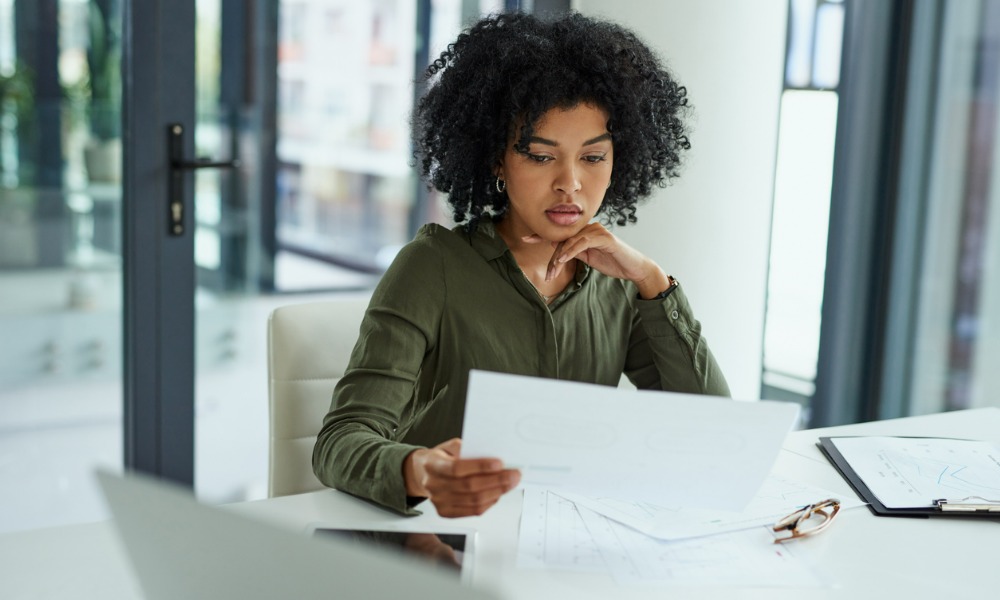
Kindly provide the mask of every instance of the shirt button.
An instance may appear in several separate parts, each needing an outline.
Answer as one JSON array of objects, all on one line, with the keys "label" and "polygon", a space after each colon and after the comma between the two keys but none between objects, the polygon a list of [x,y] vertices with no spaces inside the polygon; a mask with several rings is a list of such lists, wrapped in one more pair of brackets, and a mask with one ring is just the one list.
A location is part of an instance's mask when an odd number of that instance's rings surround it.
[{"label": "shirt button", "polygon": [[679,318],[679,313],[677,310],[673,310],[670,315],[671,319],[673,319],[675,320]]}]

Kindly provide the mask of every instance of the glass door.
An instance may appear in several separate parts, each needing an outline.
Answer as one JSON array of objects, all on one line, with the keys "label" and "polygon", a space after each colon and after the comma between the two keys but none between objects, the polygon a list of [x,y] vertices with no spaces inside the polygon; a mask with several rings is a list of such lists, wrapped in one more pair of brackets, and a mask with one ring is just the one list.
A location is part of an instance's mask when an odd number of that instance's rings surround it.
[{"label": "glass door", "polygon": [[167,153],[168,123],[193,123],[193,2],[163,6],[132,0],[0,0],[0,340],[0,498],[0,532],[102,519],[107,516],[92,475],[95,467],[139,470],[184,483],[192,480],[193,313],[191,239],[176,234],[188,224],[181,209],[177,225],[167,195],[173,169]]},{"label": "glass door", "polygon": [[[279,130],[277,152],[280,193],[277,197],[277,240],[281,250],[366,272],[378,272],[409,237],[409,215],[413,202],[414,182],[409,164],[408,115],[412,100],[417,30],[415,2],[399,0],[380,0],[373,2],[286,0],[281,3],[278,55]],[[299,288],[306,283],[284,274],[277,282],[282,289]]]},{"label": "glass door", "polygon": [[471,5],[460,0],[372,0],[282,0],[278,2],[245,2],[241,0],[197,0],[196,109],[195,155],[241,161],[238,170],[199,170],[194,183],[196,294],[195,487],[202,501],[224,502],[264,497],[267,485],[268,395],[265,328],[269,312],[278,306],[351,294],[368,294],[397,251],[426,221],[450,222],[433,197],[424,190],[410,167],[409,114],[415,98],[414,84],[430,59],[458,34],[464,22],[503,7],[493,1]]},{"label": "glass door", "polygon": [[[351,2],[344,0],[188,0],[160,4],[133,0],[0,0],[0,340],[0,532],[107,518],[91,473],[96,466],[142,471],[193,486],[204,501],[223,502],[264,496],[267,474],[266,317],[275,306],[320,298],[315,292],[366,294],[396,251],[423,222],[449,220],[410,171],[407,123],[418,73],[472,18],[502,8],[501,3],[442,0]],[[200,156],[222,164],[231,168],[201,168]]]},{"label": "glass door", "polygon": [[0,532],[102,518],[102,503],[92,483],[91,472],[95,465],[122,469],[122,251],[120,230],[122,213],[121,66],[121,3],[117,0],[0,0],[0,340],[0,498]]}]

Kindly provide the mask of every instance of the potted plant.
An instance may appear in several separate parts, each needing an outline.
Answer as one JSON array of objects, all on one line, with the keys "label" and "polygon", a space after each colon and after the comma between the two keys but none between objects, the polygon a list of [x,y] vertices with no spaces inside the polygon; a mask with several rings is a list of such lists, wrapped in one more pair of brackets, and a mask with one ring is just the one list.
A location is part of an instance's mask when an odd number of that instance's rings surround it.
[{"label": "potted plant", "polygon": [[89,71],[88,85],[90,94],[90,128],[91,136],[84,155],[89,178],[93,182],[120,182],[122,157],[121,144],[121,46],[120,42],[118,0],[91,0],[89,6],[89,45],[87,51],[87,60]]},{"label": "potted plant", "polygon": [[[11,115],[15,116],[16,127],[22,128],[27,126],[30,122],[34,108],[33,72],[23,63],[18,60],[13,71],[9,73],[0,72],[0,117]],[[3,160],[5,149],[2,145],[5,136],[0,135],[0,171],[3,167]]]},{"label": "potted plant", "polygon": [[4,140],[18,140],[21,134],[31,127],[34,108],[34,72],[19,60],[11,72],[0,72],[0,120],[3,129],[10,127],[15,128],[14,136],[0,130],[0,268],[12,266],[21,267],[34,265],[37,259],[35,232],[32,220],[34,197],[32,191],[17,186],[17,173],[6,173],[7,153],[17,153],[17,148],[4,148]]}]

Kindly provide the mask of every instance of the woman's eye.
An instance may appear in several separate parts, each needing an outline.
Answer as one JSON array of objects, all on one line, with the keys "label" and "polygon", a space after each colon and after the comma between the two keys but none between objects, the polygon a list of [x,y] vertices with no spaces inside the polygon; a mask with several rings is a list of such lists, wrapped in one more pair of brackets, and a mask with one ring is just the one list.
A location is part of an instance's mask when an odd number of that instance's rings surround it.
[{"label": "woman's eye", "polygon": [[594,164],[605,161],[605,157],[604,153],[599,155],[589,155],[582,157],[586,162]]},{"label": "woman's eye", "polygon": [[530,160],[534,162],[541,163],[547,162],[553,158],[547,156],[528,153],[528,154],[524,155]]}]

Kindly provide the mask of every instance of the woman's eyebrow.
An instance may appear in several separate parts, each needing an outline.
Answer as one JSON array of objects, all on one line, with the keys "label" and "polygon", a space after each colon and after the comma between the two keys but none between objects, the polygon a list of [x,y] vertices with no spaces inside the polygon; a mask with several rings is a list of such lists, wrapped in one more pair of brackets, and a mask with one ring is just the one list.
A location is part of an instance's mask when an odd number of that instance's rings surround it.
[{"label": "woman's eyebrow", "polygon": [[[556,147],[560,145],[557,141],[547,139],[536,136],[531,136],[528,141],[528,143],[536,143]],[[607,132],[584,142],[581,146],[586,146],[607,140],[611,140],[611,134]]]},{"label": "woman's eyebrow", "polygon": [[611,140],[612,136],[609,132],[605,132],[605,133],[584,142],[582,146],[586,146],[607,140]]}]

